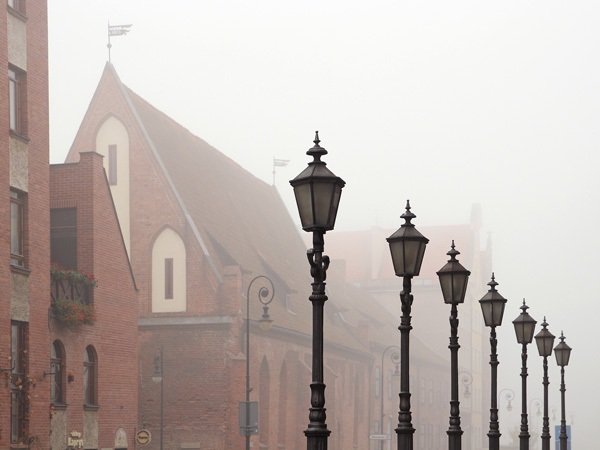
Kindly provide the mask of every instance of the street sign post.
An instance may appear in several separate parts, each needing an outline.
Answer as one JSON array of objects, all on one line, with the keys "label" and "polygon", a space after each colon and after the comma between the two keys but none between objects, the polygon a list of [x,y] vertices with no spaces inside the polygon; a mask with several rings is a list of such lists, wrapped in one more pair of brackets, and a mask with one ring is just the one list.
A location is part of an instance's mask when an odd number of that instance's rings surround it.
[{"label": "street sign post", "polygon": [[244,400],[239,403],[239,423],[240,435],[245,436],[249,436],[254,434],[258,434],[258,402],[256,401],[245,402]]}]

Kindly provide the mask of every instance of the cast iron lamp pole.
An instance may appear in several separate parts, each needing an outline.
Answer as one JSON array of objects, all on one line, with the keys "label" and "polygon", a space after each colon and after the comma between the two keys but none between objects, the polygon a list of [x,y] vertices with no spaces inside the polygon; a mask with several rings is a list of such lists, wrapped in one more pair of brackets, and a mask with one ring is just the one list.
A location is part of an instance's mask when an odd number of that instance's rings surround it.
[{"label": "cast iron lamp pole", "polygon": [[530,435],[528,429],[527,402],[527,345],[532,342],[535,329],[536,321],[527,312],[528,307],[523,299],[523,304],[521,307],[522,312],[513,322],[518,343],[522,345],[522,352],[521,356],[522,362],[522,369],[521,373],[522,383],[522,407],[520,431],[519,435],[520,443],[520,450],[529,450],[529,441]]},{"label": "cast iron lamp pole", "polygon": [[160,384],[160,450],[163,450],[163,431],[164,425],[163,402],[163,384],[164,380],[163,371],[163,349],[161,345],[159,352],[154,359],[154,372],[152,378],[153,382]]},{"label": "cast iron lamp pole", "polygon": [[572,349],[567,345],[562,331],[561,330],[560,343],[554,348],[554,352],[557,363],[561,368],[561,384],[560,388],[561,396],[561,420],[559,440],[560,442],[560,450],[567,450],[567,442],[568,438],[566,429],[565,408],[565,394],[566,390],[564,378],[565,368],[569,363],[570,355]]},{"label": "cast iron lamp pole", "polygon": [[460,409],[458,379],[458,351],[460,347],[458,340],[458,327],[459,323],[458,316],[457,305],[464,302],[467,287],[468,279],[470,272],[462,266],[456,258],[459,253],[455,248],[454,241],[452,241],[451,250],[446,254],[451,257],[446,264],[437,272],[445,304],[451,304],[451,313],[449,321],[450,322],[451,334],[449,342],[449,348],[451,352],[451,390],[450,413],[448,434],[449,450],[461,450],[461,439],[463,432],[461,428],[460,417]]},{"label": "cast iron lamp pole", "polygon": [[250,422],[250,393],[252,389],[250,386],[250,295],[251,289],[255,282],[262,281],[266,281],[270,285],[270,289],[265,286],[261,286],[257,293],[258,299],[263,306],[263,314],[259,322],[259,326],[266,331],[271,327],[272,323],[268,312],[269,306],[274,296],[274,289],[272,281],[267,277],[263,275],[258,275],[253,278],[248,285],[246,299],[246,352],[246,378],[245,409],[246,416],[245,425],[245,440],[246,450],[250,450],[250,438],[253,431]]},{"label": "cast iron lamp pole", "polygon": [[490,356],[491,376],[491,395],[490,422],[488,435],[489,441],[489,450],[499,450],[499,443],[501,434],[499,428],[497,398],[497,369],[499,362],[497,356],[497,348],[496,327],[501,326],[505,307],[507,300],[495,289],[498,284],[495,280],[494,272],[492,274],[491,280],[488,284],[489,290],[480,301],[479,300],[484,318],[485,325],[491,328],[490,333],[490,340],[491,352]]},{"label": "cast iron lamp pole", "polygon": [[328,153],[319,145],[318,130],[315,134],[314,146],[307,151],[307,155],[312,156],[313,160],[297,177],[290,181],[293,188],[303,230],[313,233],[313,247],[307,251],[312,279],[312,293],[309,299],[313,306],[312,366],[311,401],[308,427],[305,431],[308,450],[327,450],[327,440],[331,432],[326,428],[325,387],[323,376],[323,316],[324,304],[327,299],[325,292],[326,271],[329,265],[329,257],[324,254],[324,233],[334,228],[341,192],[345,182],[331,172],[320,158]]},{"label": "cast iron lamp pole", "polygon": [[398,424],[396,429],[398,450],[413,450],[413,437],[415,430],[412,424],[410,397],[409,365],[410,361],[409,354],[409,335],[411,328],[411,309],[413,298],[411,291],[411,281],[413,276],[418,276],[420,271],[426,246],[429,240],[420,233],[410,221],[416,217],[410,210],[410,204],[407,199],[406,210],[401,217],[405,221],[398,230],[387,239],[389,246],[396,276],[403,277],[403,289],[400,294],[402,309],[401,323],[399,327],[401,340],[400,362],[401,366],[401,379]]},{"label": "cast iron lamp pole", "polygon": [[551,437],[549,428],[548,405],[548,387],[549,383],[548,372],[548,364],[547,359],[552,353],[555,337],[547,328],[546,316],[542,323],[542,329],[535,337],[536,342],[538,349],[539,355],[543,357],[543,421],[541,438],[542,442],[542,450],[550,450],[550,441]]},{"label": "cast iron lamp pole", "polygon": [[[400,348],[395,345],[390,345],[383,350],[381,360],[380,391],[380,427],[379,431],[382,436],[383,434],[384,404],[384,394],[383,396],[384,388],[384,360],[386,353],[390,350],[394,349],[398,351]],[[391,359],[396,362],[396,367],[395,372],[392,377],[399,375],[398,370],[399,356],[398,352],[391,354]],[[380,450],[384,450],[384,442],[382,439],[380,442]]]}]

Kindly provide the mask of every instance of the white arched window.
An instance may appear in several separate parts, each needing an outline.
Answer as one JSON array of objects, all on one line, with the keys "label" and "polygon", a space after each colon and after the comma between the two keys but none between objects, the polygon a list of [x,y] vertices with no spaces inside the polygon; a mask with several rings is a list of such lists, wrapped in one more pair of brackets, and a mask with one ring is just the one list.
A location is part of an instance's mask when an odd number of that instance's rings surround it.
[{"label": "white arched window", "polygon": [[96,152],[104,156],[103,162],[109,183],[124,240],[128,253],[130,253],[130,200],[129,171],[129,135],[127,130],[123,123],[114,116],[110,116],[100,126],[96,135]]},{"label": "white arched window", "polygon": [[152,312],[179,312],[186,311],[186,251],[184,243],[179,234],[170,228],[165,228],[159,235],[154,242],[152,250]]}]

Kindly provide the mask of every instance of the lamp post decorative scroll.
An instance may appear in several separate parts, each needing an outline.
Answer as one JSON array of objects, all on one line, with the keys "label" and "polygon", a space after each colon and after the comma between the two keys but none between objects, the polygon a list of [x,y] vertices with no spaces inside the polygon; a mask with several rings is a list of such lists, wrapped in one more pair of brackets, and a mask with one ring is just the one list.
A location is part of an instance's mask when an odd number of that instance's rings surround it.
[{"label": "lamp post decorative scroll", "polygon": [[542,450],[550,450],[550,441],[551,437],[549,428],[548,405],[548,388],[549,384],[548,371],[548,364],[547,359],[552,353],[555,337],[547,328],[548,324],[546,321],[546,316],[542,323],[542,329],[535,337],[539,355],[543,357],[543,416],[541,440],[542,440]]},{"label": "lamp post decorative scroll", "polygon": [[527,345],[532,342],[537,321],[530,316],[527,312],[528,307],[523,299],[523,304],[521,307],[522,312],[513,322],[518,343],[522,345],[522,355],[521,353],[522,365],[521,375],[522,381],[522,404],[521,421],[519,437],[520,441],[520,450],[529,450],[529,440],[530,436],[528,428],[527,403]]},{"label": "lamp post decorative scroll", "polygon": [[490,420],[488,436],[489,442],[489,450],[499,450],[499,443],[501,434],[499,428],[497,397],[497,368],[499,364],[497,356],[497,346],[496,327],[501,326],[505,307],[507,300],[495,289],[498,284],[495,280],[495,276],[492,272],[491,280],[488,284],[489,290],[480,301],[482,312],[484,319],[485,325],[490,328],[490,342],[491,352],[490,356],[491,376],[491,397]]},{"label": "lamp post decorative scroll", "polygon": [[566,344],[563,332],[561,330],[560,343],[554,348],[554,352],[557,363],[561,368],[561,384],[560,388],[561,396],[561,419],[559,440],[560,442],[560,450],[567,450],[567,444],[568,438],[566,429],[565,408],[565,393],[566,391],[564,375],[565,371],[565,366],[569,364],[570,354],[572,349]]},{"label": "lamp post decorative scroll", "polygon": [[464,268],[455,257],[461,253],[455,249],[454,239],[451,245],[451,249],[446,254],[451,257],[446,264],[437,272],[445,304],[451,304],[451,314],[449,319],[451,331],[449,342],[449,347],[451,354],[451,389],[450,412],[448,435],[449,450],[461,450],[462,445],[461,440],[463,432],[461,428],[458,377],[458,351],[460,347],[458,340],[458,327],[459,323],[457,305],[464,302],[470,271]]},{"label": "lamp post decorative scroll", "polygon": [[414,276],[419,276],[426,246],[429,240],[420,233],[411,222],[416,216],[410,210],[410,204],[407,199],[406,210],[401,216],[405,221],[397,231],[386,239],[389,244],[395,275],[403,278],[403,289],[400,294],[402,314],[399,328],[401,341],[400,350],[400,367],[401,365],[398,424],[396,430],[399,450],[413,450],[413,437],[415,430],[412,424],[410,384],[409,373],[410,356],[409,335],[411,328],[411,310],[413,299],[411,291],[411,281]]},{"label": "lamp post decorative scroll", "polygon": [[263,305],[263,313],[259,323],[260,328],[266,331],[271,328],[272,322],[268,312],[269,308],[268,306],[274,298],[274,285],[269,277],[262,275],[258,275],[251,280],[248,285],[246,297],[246,317],[245,321],[246,343],[246,379],[245,402],[245,413],[244,430],[246,450],[250,450],[250,436],[258,430],[250,424],[251,417],[250,396],[251,389],[250,385],[250,297],[253,286],[259,282],[263,284],[256,293],[258,301]]},{"label": "lamp post decorative scroll", "polygon": [[308,450],[327,450],[327,441],[330,434],[326,424],[325,387],[323,376],[323,320],[324,304],[328,297],[325,293],[326,272],[329,265],[329,257],[324,254],[324,234],[334,228],[342,189],[346,183],[332,173],[320,158],[328,153],[320,144],[318,130],[315,134],[314,145],[306,154],[314,158],[303,171],[290,182],[293,188],[303,230],[313,233],[313,247],[307,253],[312,279],[312,293],[309,298],[313,307],[312,367],[311,402],[308,427],[305,431]]}]

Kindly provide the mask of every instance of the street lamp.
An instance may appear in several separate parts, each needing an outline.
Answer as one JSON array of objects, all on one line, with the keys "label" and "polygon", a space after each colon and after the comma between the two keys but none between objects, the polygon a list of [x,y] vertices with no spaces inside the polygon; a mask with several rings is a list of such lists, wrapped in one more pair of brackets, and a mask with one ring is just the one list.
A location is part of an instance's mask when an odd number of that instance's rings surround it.
[{"label": "street lamp", "polygon": [[513,322],[518,343],[522,345],[522,352],[521,356],[522,362],[522,369],[521,373],[522,383],[522,404],[521,423],[519,436],[520,442],[520,450],[529,450],[529,441],[530,435],[528,430],[527,409],[527,345],[532,342],[535,329],[536,321],[527,312],[528,307],[523,298],[523,304],[520,308],[522,312]]},{"label": "street lamp", "polygon": [[399,353],[400,348],[395,345],[390,345],[383,350],[381,358],[380,383],[380,425],[379,429],[380,435],[380,449],[383,450],[384,448],[384,440],[382,439],[384,434],[383,428],[384,414],[384,366],[385,356],[389,350],[397,350],[390,355],[390,359],[395,363],[395,369],[392,375],[393,379],[401,375],[398,370],[399,358]]},{"label": "street lamp", "polygon": [[449,441],[449,450],[461,450],[461,437],[463,433],[460,424],[460,408],[458,382],[458,350],[460,346],[458,342],[458,326],[459,322],[458,318],[457,305],[464,302],[468,280],[470,272],[462,266],[455,256],[461,253],[455,250],[454,239],[451,245],[451,249],[446,254],[451,257],[446,264],[437,272],[439,279],[445,303],[451,305],[451,314],[449,319],[451,331],[449,347],[451,354],[451,394],[449,428],[447,432]]},{"label": "street lamp", "polygon": [[405,221],[397,231],[387,238],[389,245],[395,273],[397,277],[403,277],[403,289],[400,294],[402,314],[399,328],[401,340],[400,360],[401,368],[401,379],[399,409],[397,433],[399,450],[413,450],[413,437],[415,430],[412,425],[412,420],[410,400],[409,363],[409,335],[411,328],[411,310],[413,299],[411,292],[411,277],[419,275],[426,246],[429,240],[420,233],[410,221],[416,217],[410,210],[410,204],[407,199],[406,210],[401,216]]},{"label": "street lamp", "polygon": [[307,439],[307,450],[326,450],[329,433],[326,423],[325,396],[325,386],[323,378],[323,314],[324,304],[327,299],[325,292],[326,273],[330,261],[328,256],[324,255],[324,234],[334,227],[342,189],[346,183],[332,173],[320,158],[328,153],[319,144],[318,130],[315,134],[314,145],[306,154],[314,158],[303,171],[290,182],[293,188],[303,230],[313,233],[313,248],[308,250],[307,255],[313,280],[312,285],[312,293],[309,298],[313,306],[312,366],[311,403],[308,428],[304,432]]},{"label": "street lamp", "polygon": [[561,396],[561,420],[559,440],[560,440],[560,450],[567,450],[567,442],[568,438],[566,430],[565,409],[565,390],[566,392],[564,377],[564,368],[569,364],[570,354],[572,349],[567,345],[562,331],[561,330],[560,343],[554,348],[554,352],[557,363],[561,368],[561,384],[560,388]]},{"label": "street lamp", "polygon": [[245,321],[246,329],[246,381],[245,404],[244,403],[245,412],[244,429],[242,430],[245,436],[246,446],[246,450],[250,450],[250,436],[258,431],[257,427],[251,424],[251,411],[250,394],[251,390],[250,383],[250,295],[253,285],[259,281],[267,284],[270,286],[261,286],[257,292],[257,297],[259,301],[263,306],[263,314],[259,322],[259,326],[262,330],[267,331],[271,328],[272,322],[268,313],[269,305],[273,299],[274,295],[274,289],[272,281],[267,277],[263,275],[258,275],[253,278],[248,285],[246,299],[246,317]]},{"label": "street lamp", "polygon": [[505,307],[507,300],[495,289],[498,284],[495,280],[495,276],[492,272],[491,280],[487,285],[491,287],[486,294],[479,300],[484,318],[485,325],[490,328],[490,338],[491,352],[490,356],[491,376],[491,395],[490,422],[488,435],[489,441],[489,450],[499,450],[499,443],[501,434],[499,430],[497,399],[497,369],[499,362],[497,356],[497,348],[496,327],[501,326]]},{"label": "street lamp", "polygon": [[163,371],[163,349],[161,345],[159,352],[155,355],[154,362],[154,372],[152,377],[152,381],[156,383],[160,383],[160,450],[163,450],[163,431],[164,427],[163,400],[163,384],[164,380]]},{"label": "street lamp", "polygon": [[547,359],[552,353],[555,337],[547,328],[548,324],[546,321],[546,316],[542,323],[542,329],[535,337],[536,342],[538,349],[539,355],[543,357],[543,418],[542,433],[541,437],[542,441],[542,450],[550,450],[550,440],[551,438],[549,428],[548,405],[548,387],[549,383],[548,374],[548,366]]},{"label": "street lamp", "polygon": [[514,399],[514,395],[515,395],[513,390],[508,388],[504,388],[499,392],[498,397],[503,398],[507,401],[507,403],[506,410],[510,412],[511,410],[512,412],[512,400]]}]

